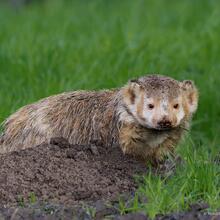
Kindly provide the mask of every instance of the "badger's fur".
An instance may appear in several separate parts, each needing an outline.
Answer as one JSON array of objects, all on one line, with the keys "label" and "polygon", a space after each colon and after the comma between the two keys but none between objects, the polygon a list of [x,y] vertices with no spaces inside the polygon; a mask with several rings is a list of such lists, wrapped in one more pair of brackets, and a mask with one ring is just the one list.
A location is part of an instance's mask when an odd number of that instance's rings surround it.
[{"label": "badger's fur", "polygon": [[107,147],[116,146],[120,146],[123,152],[145,160],[153,161],[162,159],[164,154],[172,152],[185,130],[188,129],[192,114],[197,110],[198,92],[193,82],[188,80],[181,82],[175,80],[171,78],[159,75],[148,75],[129,81],[123,88],[100,91],[77,91],[64,93],[46,98],[35,103],[23,107],[9,117],[3,124],[4,130],[0,142],[0,153],[4,153],[12,151],[36,146],[55,137],[64,137],[72,144],[89,144],[97,141]]}]

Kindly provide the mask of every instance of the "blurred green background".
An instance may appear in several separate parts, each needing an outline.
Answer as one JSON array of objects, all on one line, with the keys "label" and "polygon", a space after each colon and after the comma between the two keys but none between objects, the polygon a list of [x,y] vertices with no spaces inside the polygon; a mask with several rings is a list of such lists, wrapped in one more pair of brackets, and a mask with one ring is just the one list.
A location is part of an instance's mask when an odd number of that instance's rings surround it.
[{"label": "blurred green background", "polygon": [[128,79],[148,73],[160,73],[174,77],[179,80],[188,79],[193,79],[200,89],[200,100],[198,112],[195,119],[192,131],[194,139],[204,143],[220,144],[220,96],[219,92],[220,78],[220,2],[216,0],[190,0],[180,1],[172,0],[168,1],[140,0],[108,1],[101,0],[91,1],[87,0],[79,1],[44,0],[38,1],[13,0],[9,3],[1,2],[0,16],[0,121],[4,120],[7,116],[21,106],[52,94],[68,90],[87,89],[98,89],[122,86]]},{"label": "blurred green background", "polygon": [[200,92],[199,110],[194,121],[193,136],[201,141],[220,143],[219,133],[220,129],[220,96],[219,92],[220,78],[220,2],[216,0],[192,0],[179,1],[129,0],[117,1],[97,0],[93,1],[85,0],[80,1],[44,0],[39,1],[11,0],[10,4],[3,1],[0,5],[0,117],[1,121],[11,113],[21,106],[52,94],[68,90],[85,89],[101,89],[121,86],[130,78],[148,73],[159,73],[171,76],[177,79],[194,79],[199,88]]},{"label": "blurred green background", "polygon": [[[194,80],[200,91],[200,98],[199,107],[194,119],[190,138],[192,141],[188,150],[185,144],[182,153],[188,164],[181,170],[168,182],[164,182],[160,179],[154,179],[150,176],[146,176],[145,183],[146,188],[144,192],[153,202],[146,208],[153,216],[159,212],[165,212],[180,208],[187,208],[187,202],[206,200],[215,207],[220,207],[219,191],[220,185],[219,166],[214,164],[207,154],[211,152],[217,155],[220,145],[220,32],[220,0],[122,0],[77,0],[73,1],[63,0],[17,0],[5,1],[1,0],[0,5],[0,122],[17,109],[22,106],[47,96],[64,91],[83,89],[100,89],[124,86],[128,79],[148,73],[158,73],[170,76],[179,80],[190,79]],[[173,206],[169,205],[173,202]]]}]

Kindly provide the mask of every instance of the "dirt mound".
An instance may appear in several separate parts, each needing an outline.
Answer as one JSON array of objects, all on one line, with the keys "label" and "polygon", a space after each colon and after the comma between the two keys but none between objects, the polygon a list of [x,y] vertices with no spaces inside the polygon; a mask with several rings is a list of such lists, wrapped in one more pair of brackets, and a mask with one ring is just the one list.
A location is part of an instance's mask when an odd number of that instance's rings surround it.
[{"label": "dirt mound", "polygon": [[[133,175],[146,172],[146,166],[127,156],[124,156],[119,148],[106,148],[97,144],[87,146],[77,145],[70,145],[66,140],[59,138],[55,138],[48,144],[43,144],[37,147],[15,152],[5,155],[0,155],[0,219],[40,219],[44,220],[61,219],[69,219],[90,220],[97,219],[132,220],[149,219],[147,216],[141,213],[128,214],[120,217],[118,196],[124,192],[122,199],[125,201],[134,199],[134,195],[132,192],[136,187]],[[158,215],[155,219],[162,220],[175,219],[212,219],[212,216],[203,212],[208,206],[197,206],[187,212],[175,213],[168,215]]]},{"label": "dirt mound", "polygon": [[61,203],[64,205],[74,205],[82,202],[96,201],[101,199],[110,200],[117,197],[120,193],[131,191],[135,189],[135,183],[133,175],[142,173],[147,169],[144,165],[127,156],[124,156],[118,147],[112,148],[106,148],[103,146],[92,145],[88,146],[80,145],[71,145],[62,138],[56,138],[51,140],[50,144],[43,144],[37,147],[24,150],[0,156],[0,205],[14,205],[32,200],[51,201],[49,202]]}]

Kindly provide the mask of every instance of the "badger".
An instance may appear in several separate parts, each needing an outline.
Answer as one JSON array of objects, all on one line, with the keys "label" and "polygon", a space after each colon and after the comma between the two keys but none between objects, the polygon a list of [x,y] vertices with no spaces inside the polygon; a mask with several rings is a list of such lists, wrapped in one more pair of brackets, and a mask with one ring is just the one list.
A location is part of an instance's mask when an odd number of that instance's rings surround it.
[{"label": "badger", "polygon": [[150,75],[145,75],[136,79],[130,80],[124,87],[109,90],[93,91],[73,91],[51,96],[32,104],[26,105],[13,114],[3,122],[3,130],[0,140],[0,153],[5,153],[37,146],[44,142],[49,142],[51,138],[60,137],[67,139],[70,144],[79,144],[86,145],[94,143],[107,147],[120,147],[124,154],[133,156],[141,160],[153,162],[163,160],[164,156],[175,153],[175,148],[190,125],[193,114],[196,112],[198,103],[198,91],[193,81],[189,80],[179,81],[166,76],[155,74]]}]

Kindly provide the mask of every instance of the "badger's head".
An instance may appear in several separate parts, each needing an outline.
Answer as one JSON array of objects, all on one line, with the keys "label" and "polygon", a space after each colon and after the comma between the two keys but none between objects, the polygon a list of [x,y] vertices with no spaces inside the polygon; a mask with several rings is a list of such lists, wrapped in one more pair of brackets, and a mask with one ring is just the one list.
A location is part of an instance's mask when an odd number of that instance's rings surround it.
[{"label": "badger's head", "polygon": [[198,102],[198,93],[193,81],[187,80],[180,82],[171,78],[159,75],[150,75],[139,78],[135,80],[131,80],[123,89],[123,99],[125,106],[125,108],[129,115],[129,117],[143,126],[151,129],[162,130],[166,130],[174,128],[180,126],[182,121],[189,120],[194,112],[196,111]]}]

